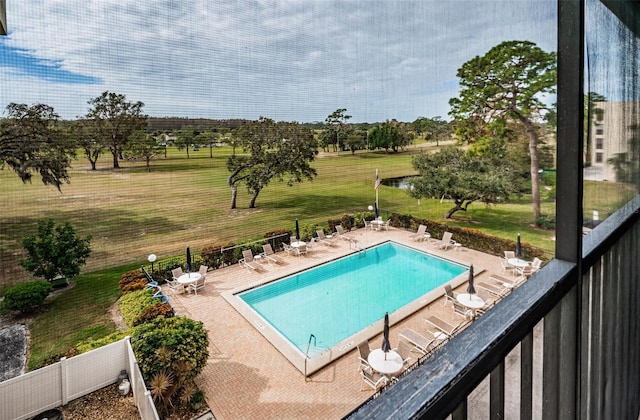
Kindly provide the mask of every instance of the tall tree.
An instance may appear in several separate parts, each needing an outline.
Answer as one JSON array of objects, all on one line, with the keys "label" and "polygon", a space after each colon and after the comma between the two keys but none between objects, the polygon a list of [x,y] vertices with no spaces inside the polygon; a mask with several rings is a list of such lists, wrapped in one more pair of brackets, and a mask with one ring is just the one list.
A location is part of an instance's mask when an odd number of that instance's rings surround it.
[{"label": "tall tree", "polygon": [[249,208],[254,208],[258,195],[273,179],[282,180],[286,179],[289,186],[296,182],[301,182],[305,179],[311,180],[316,174],[316,170],[309,165],[318,153],[316,143],[311,130],[295,122],[275,122],[271,119],[262,117],[257,121],[245,123],[237,132],[236,137],[240,142],[245,153],[240,155],[233,154],[228,158],[227,167],[229,171],[228,184],[232,192],[231,209],[236,208],[237,189],[239,184],[245,184],[251,196]]},{"label": "tall tree", "polygon": [[10,103],[7,107],[7,118],[0,121],[0,166],[6,165],[15,171],[23,182],[31,182],[33,173],[39,173],[45,185],[54,185],[59,191],[63,182],[69,183],[68,169],[71,161],[75,156],[75,145],[66,131],[61,128],[59,117],[50,106],[42,104],[30,106],[23,104]]},{"label": "tall tree", "polygon": [[97,170],[97,162],[104,149],[103,143],[100,137],[92,128],[92,124],[86,120],[79,120],[72,123],[70,127],[71,136],[82,149],[85,156],[90,163],[92,171]]},{"label": "tall tree", "polygon": [[510,172],[510,166],[500,158],[504,152],[500,143],[497,140],[491,154],[479,155],[468,153],[459,148],[450,146],[444,147],[440,152],[433,154],[422,154],[414,157],[412,164],[419,176],[410,178],[407,182],[410,187],[407,191],[414,198],[452,199],[455,205],[445,214],[445,218],[450,218],[456,211],[466,211],[469,205],[476,201],[488,204],[496,204],[506,199],[509,195],[518,192],[514,177]]},{"label": "tall tree", "polygon": [[92,106],[85,118],[93,122],[93,127],[101,137],[105,147],[109,149],[113,157],[113,168],[119,168],[119,161],[128,143],[130,135],[137,130],[144,128],[146,124],[147,116],[142,113],[143,103],[139,101],[134,103],[127,101],[125,95],[118,94],[111,92],[105,91],[98,97],[92,99],[87,103]]},{"label": "tall tree", "polygon": [[126,153],[127,157],[138,159],[144,159],[148,173],[151,171],[150,165],[150,161],[164,150],[164,146],[160,143],[164,136],[154,136],[142,130],[138,130],[130,136],[130,143]]},{"label": "tall tree", "polygon": [[386,152],[390,149],[395,152],[411,143],[413,138],[409,133],[406,126],[394,120],[384,122],[384,123],[373,128],[368,135],[369,141],[369,148],[372,149],[383,148]]},{"label": "tall tree", "polygon": [[347,109],[341,108],[335,111],[325,119],[325,131],[323,134],[324,140],[326,144],[333,144],[334,148],[334,151],[340,151],[344,145],[344,142],[351,130],[348,120],[352,118],[352,116],[346,114]]},{"label": "tall tree", "polygon": [[502,121],[516,121],[523,125],[529,138],[530,175],[532,184],[533,212],[534,220],[540,217],[540,195],[538,173],[539,166],[537,152],[539,135],[536,129],[535,122],[541,118],[546,106],[543,101],[544,95],[554,93],[556,85],[556,53],[544,51],[530,41],[506,41],[494,47],[483,56],[477,56],[462,65],[456,74],[460,79],[461,88],[459,97],[450,99],[451,114],[457,122],[464,122],[461,126],[469,133],[469,125],[480,127]]}]

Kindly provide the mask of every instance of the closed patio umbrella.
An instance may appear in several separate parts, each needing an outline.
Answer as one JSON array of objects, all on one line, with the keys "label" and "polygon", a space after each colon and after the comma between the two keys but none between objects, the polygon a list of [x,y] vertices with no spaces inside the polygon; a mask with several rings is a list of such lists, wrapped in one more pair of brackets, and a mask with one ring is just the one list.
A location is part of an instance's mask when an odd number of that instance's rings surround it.
[{"label": "closed patio umbrella", "polygon": [[297,240],[300,240],[300,236],[299,225],[298,219],[296,217],[295,230],[295,236]]},{"label": "closed patio umbrella", "polygon": [[391,346],[389,340],[389,319],[388,312],[385,313],[384,321],[383,338],[381,350],[385,353],[385,361],[386,359],[386,353],[391,350]]},{"label": "closed patio umbrella", "polygon": [[515,254],[517,258],[520,258],[521,256],[521,242],[520,235],[519,233],[517,234],[516,249]]},{"label": "closed patio umbrella", "polygon": [[468,284],[467,291],[470,294],[476,294],[476,293],[473,282],[474,282],[474,270],[473,265],[470,265],[469,270]]},{"label": "closed patio umbrella", "polygon": [[379,211],[377,201],[375,203],[375,219],[378,219],[379,215]]},{"label": "closed patio umbrella", "polygon": [[189,273],[191,271],[191,267],[192,263],[191,258],[190,248],[189,245],[186,249],[186,271]]}]

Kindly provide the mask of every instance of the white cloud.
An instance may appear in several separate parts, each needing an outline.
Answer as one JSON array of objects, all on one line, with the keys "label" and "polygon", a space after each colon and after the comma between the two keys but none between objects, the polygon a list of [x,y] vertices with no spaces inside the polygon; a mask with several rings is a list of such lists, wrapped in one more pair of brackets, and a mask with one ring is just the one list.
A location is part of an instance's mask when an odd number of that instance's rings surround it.
[{"label": "white cloud", "polygon": [[410,121],[420,116],[448,115],[448,99],[456,94],[455,71],[467,60],[506,39],[529,39],[548,51],[555,48],[555,2],[550,0],[518,1],[429,1],[425,0],[375,1],[228,1],[50,0],[30,1],[8,0],[7,16],[10,33],[4,44],[24,50],[32,57],[60,66],[61,70],[98,79],[100,84],[64,84],[18,73],[0,56],[2,85],[0,107],[12,102],[29,103],[42,102],[53,106],[65,119],[86,113],[88,100],[107,90],[127,95],[128,100],[142,100],[149,115],[221,118],[256,118],[262,115],[281,120],[320,121],[337,108],[347,108],[354,121],[380,121],[391,118]]}]

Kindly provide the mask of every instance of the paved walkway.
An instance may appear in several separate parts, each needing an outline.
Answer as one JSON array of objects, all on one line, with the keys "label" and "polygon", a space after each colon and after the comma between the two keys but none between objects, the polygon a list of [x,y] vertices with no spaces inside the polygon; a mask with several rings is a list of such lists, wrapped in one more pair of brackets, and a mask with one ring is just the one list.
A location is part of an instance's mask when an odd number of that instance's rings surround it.
[{"label": "paved walkway", "polygon": [[[373,394],[371,389],[362,390],[356,346],[353,351],[314,374],[307,379],[243,317],[222,298],[221,293],[245,285],[277,278],[355,251],[349,242],[335,238],[336,246],[331,248],[316,244],[313,251],[306,257],[294,257],[279,253],[286,261],[284,265],[266,264],[264,272],[260,273],[241,268],[237,265],[208,272],[206,288],[195,295],[177,295],[170,300],[177,313],[202,321],[209,332],[209,362],[196,381],[205,392],[208,404],[217,419],[259,418],[263,419],[304,418],[339,418],[347,414]],[[500,258],[462,247],[443,251],[433,246],[434,242],[415,242],[410,239],[411,232],[392,228],[388,231],[373,232],[360,229],[349,233],[364,247],[390,240],[426,251],[466,265],[473,264],[476,272],[483,271],[475,277],[479,281],[501,272]],[[454,322],[461,322],[461,318],[453,313],[451,305],[444,306],[440,298],[391,327],[390,338],[393,347],[397,344],[399,330],[408,327],[427,335],[427,328],[424,318],[427,314],[433,314]],[[382,333],[370,339],[371,348],[381,346]],[[467,286],[460,286],[457,291],[461,291]]]}]

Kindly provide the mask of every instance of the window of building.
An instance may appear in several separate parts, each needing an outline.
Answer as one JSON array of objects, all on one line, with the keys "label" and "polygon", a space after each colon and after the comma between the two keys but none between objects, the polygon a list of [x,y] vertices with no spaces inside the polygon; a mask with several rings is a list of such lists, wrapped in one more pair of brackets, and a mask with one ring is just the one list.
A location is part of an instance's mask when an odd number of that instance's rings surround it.
[{"label": "window of building", "polygon": [[596,163],[602,163],[603,161],[603,153],[596,153],[596,160],[595,158]]},{"label": "window of building", "polygon": [[603,138],[597,138],[596,140],[596,144],[595,146],[597,150],[599,150],[603,149]]}]

